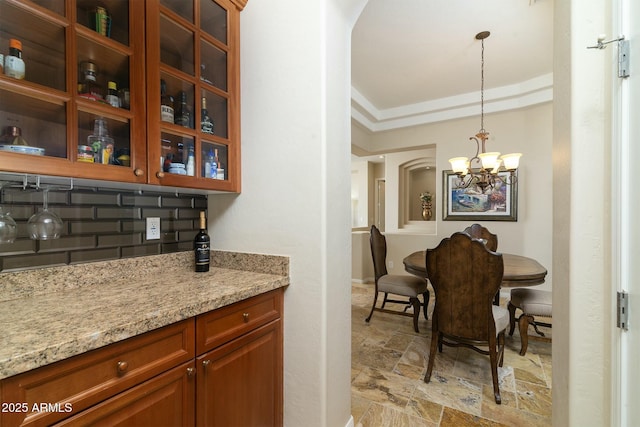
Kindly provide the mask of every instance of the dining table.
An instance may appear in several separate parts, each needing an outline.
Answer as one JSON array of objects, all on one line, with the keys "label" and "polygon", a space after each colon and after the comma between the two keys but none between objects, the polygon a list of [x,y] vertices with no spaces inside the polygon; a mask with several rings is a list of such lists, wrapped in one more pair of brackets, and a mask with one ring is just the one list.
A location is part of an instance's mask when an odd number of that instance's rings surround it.
[{"label": "dining table", "polygon": [[[546,268],[534,259],[524,256],[506,253],[502,253],[504,267],[503,278],[501,286],[506,288],[517,287],[525,287],[538,285],[544,283],[547,272]],[[415,252],[404,258],[403,263],[407,272],[422,278],[427,278],[426,265],[426,251],[423,250]]]}]

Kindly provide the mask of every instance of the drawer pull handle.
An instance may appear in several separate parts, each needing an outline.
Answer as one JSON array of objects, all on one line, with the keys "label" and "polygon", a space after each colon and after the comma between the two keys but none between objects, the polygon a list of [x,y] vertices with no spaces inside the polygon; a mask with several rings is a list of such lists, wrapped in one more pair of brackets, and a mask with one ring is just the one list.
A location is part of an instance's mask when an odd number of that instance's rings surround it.
[{"label": "drawer pull handle", "polygon": [[187,376],[189,377],[193,377],[195,373],[195,369],[191,367],[187,368]]},{"label": "drawer pull handle", "polygon": [[249,313],[245,312],[244,314],[243,312],[243,319],[245,323],[249,321]]},{"label": "drawer pull handle", "polygon": [[124,361],[118,361],[117,364],[117,371],[121,374],[125,373],[127,371],[128,367],[128,362]]},{"label": "drawer pull handle", "polygon": [[205,368],[212,362],[209,360],[205,360],[202,362],[202,366]]}]

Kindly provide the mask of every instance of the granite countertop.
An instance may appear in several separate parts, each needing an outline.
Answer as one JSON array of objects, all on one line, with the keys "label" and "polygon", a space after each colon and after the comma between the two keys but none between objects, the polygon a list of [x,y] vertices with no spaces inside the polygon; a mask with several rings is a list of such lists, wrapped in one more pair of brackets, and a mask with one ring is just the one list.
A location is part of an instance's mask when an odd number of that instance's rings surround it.
[{"label": "granite countertop", "polygon": [[0,274],[0,379],[8,377],[180,321],[289,284],[289,265],[287,257],[229,252],[212,251],[212,265],[208,273],[194,273],[192,267],[192,252],[184,252],[11,273]]}]

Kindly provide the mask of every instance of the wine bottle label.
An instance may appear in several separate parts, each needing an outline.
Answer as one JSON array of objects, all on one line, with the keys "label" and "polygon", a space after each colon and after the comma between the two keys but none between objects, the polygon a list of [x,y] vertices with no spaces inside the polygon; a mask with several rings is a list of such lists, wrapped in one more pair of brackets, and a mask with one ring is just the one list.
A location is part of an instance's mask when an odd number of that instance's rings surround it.
[{"label": "wine bottle label", "polygon": [[175,120],[175,124],[182,125],[180,126],[186,127],[190,127],[190,116],[187,114],[186,113],[179,115]]},{"label": "wine bottle label", "polygon": [[197,242],[195,246],[195,259],[196,265],[209,265],[210,261],[210,251],[209,244],[204,242]]},{"label": "wine bottle label", "polygon": [[23,60],[17,57],[9,55],[5,59],[4,68],[4,72],[7,76],[18,79],[25,79],[25,64]]},{"label": "wine bottle label", "polygon": [[202,121],[201,124],[201,130],[204,134],[205,133],[213,135],[214,133],[214,127],[213,122],[209,121]]},{"label": "wine bottle label", "polygon": [[174,110],[171,106],[165,105],[161,105],[161,120],[166,122],[170,122],[173,123],[174,121]]}]

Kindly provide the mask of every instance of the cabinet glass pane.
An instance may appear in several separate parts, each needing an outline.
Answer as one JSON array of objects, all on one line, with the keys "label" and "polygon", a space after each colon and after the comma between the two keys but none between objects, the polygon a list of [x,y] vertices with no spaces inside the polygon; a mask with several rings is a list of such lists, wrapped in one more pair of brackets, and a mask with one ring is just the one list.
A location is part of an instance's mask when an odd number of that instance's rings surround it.
[{"label": "cabinet glass pane", "polygon": [[166,7],[170,9],[191,23],[194,21],[193,4],[192,0],[161,0],[161,4]]},{"label": "cabinet glass pane", "polygon": [[201,14],[201,20],[200,25],[201,29],[225,44],[227,44],[227,21],[228,23],[227,15],[227,11],[219,5],[214,0],[200,0]]},{"label": "cabinet glass pane", "polygon": [[[85,64],[89,62],[95,65],[97,83],[104,99],[106,96],[109,80],[115,82],[118,88],[129,88],[129,57],[106,47],[96,43],[83,37],[78,37],[78,84],[82,84],[84,79],[84,72]],[[79,93],[86,92],[86,90],[78,88]]]},{"label": "cabinet glass pane", "polygon": [[201,40],[201,74],[200,79],[204,82],[213,85],[218,88],[225,91],[227,90],[227,54],[226,52],[203,40]]},{"label": "cabinet glass pane", "polygon": [[[93,163],[100,163],[121,166],[129,166],[125,160],[126,156],[130,156],[131,143],[130,140],[130,124],[128,120],[114,120],[110,118],[105,118],[89,112],[79,111],[78,118],[78,151],[73,160],[91,162],[90,154],[94,156]],[[113,139],[113,147],[109,146],[111,141],[107,139],[102,140],[102,146],[99,146],[100,138],[88,138],[97,133],[95,128],[96,126],[95,120],[101,118],[105,121],[108,136]]]},{"label": "cabinet glass pane", "polygon": [[32,149],[8,148],[8,146],[17,144],[14,138],[3,137],[1,144],[5,150],[17,150],[17,152],[27,152],[36,155],[41,155],[67,158],[66,137],[66,114],[64,102],[59,104],[46,102],[39,99],[20,95],[10,91],[0,90],[0,128],[3,135],[7,133],[7,127],[12,126],[20,128],[23,141],[30,147],[36,147]]},{"label": "cabinet glass pane", "polygon": [[206,99],[206,103],[209,116],[213,123],[213,134],[223,138],[228,138],[228,103],[227,99],[208,91],[203,91],[203,95]]},{"label": "cabinet glass pane", "polygon": [[36,4],[64,17],[65,10],[64,7],[64,0],[31,0]]},{"label": "cabinet glass pane", "polygon": [[[195,129],[195,89],[194,85],[186,81],[177,78],[169,74],[161,73],[161,78],[165,83],[166,93],[165,101],[173,107],[173,113],[174,119],[173,123],[191,129]],[[186,96],[186,114],[181,113],[181,94],[183,91]]]},{"label": "cabinet glass pane", "polygon": [[[161,135],[161,143],[162,151],[161,160],[164,172],[181,175],[187,175],[189,171],[189,152],[192,151],[194,155],[193,161],[195,166],[195,151],[193,151],[195,146],[193,138],[176,135],[163,132]],[[194,165],[194,176],[196,171]]]},{"label": "cabinet glass pane", "polygon": [[101,0],[99,3],[94,0],[78,0],[77,8],[78,23],[118,42],[128,46],[129,44],[129,2],[122,0]]},{"label": "cabinet glass pane", "polygon": [[193,32],[186,29],[169,20],[166,16],[161,15],[160,20],[160,39],[161,61],[165,64],[182,71],[190,75],[195,75],[194,36]]},{"label": "cabinet glass pane", "polygon": [[203,140],[201,153],[202,157],[202,176],[206,178],[224,180],[228,179],[228,148],[226,145],[204,141]]},{"label": "cabinet glass pane", "polygon": [[2,43],[0,47],[0,52],[7,54],[9,47],[9,39],[18,39],[22,44],[22,58],[25,64],[25,80],[59,90],[65,91],[65,40],[64,29],[60,26],[26,12],[21,8],[0,0],[0,39]]}]

